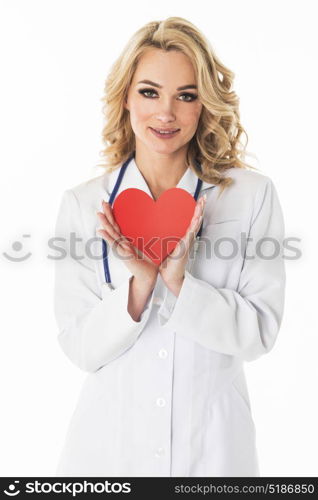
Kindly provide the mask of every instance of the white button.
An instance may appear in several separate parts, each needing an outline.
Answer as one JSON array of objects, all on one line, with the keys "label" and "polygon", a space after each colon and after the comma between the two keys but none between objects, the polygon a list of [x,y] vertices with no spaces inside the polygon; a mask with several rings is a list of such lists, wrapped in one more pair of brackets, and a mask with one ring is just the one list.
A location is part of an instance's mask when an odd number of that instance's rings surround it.
[{"label": "white button", "polygon": [[166,402],[164,398],[162,398],[158,397],[156,402],[157,406],[162,407],[164,407],[166,404]]},{"label": "white button", "polygon": [[164,455],[165,453],[165,452],[164,448],[161,448],[161,447],[157,449],[155,455],[156,457],[160,457]]},{"label": "white button", "polygon": [[168,354],[166,350],[162,348],[162,349],[159,350],[158,355],[161,358],[166,358]]}]

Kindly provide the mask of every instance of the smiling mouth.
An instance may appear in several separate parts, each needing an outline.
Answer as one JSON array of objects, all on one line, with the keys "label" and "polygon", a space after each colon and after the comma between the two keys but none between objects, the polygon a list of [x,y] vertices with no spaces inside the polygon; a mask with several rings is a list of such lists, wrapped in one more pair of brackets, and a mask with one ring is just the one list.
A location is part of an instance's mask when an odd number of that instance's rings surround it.
[{"label": "smiling mouth", "polygon": [[150,127],[150,129],[157,137],[164,138],[169,138],[174,136],[181,130],[179,129],[157,129]]}]

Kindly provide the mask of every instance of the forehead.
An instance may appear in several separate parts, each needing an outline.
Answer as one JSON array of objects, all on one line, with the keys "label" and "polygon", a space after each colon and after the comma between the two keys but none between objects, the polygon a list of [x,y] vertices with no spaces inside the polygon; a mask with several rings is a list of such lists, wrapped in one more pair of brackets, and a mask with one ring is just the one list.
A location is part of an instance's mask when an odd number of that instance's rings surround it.
[{"label": "forehead", "polygon": [[[180,82],[180,85],[185,84],[195,83],[195,73],[194,68],[189,57],[180,51],[173,50],[167,51],[155,48],[149,48],[143,53],[138,62],[134,77],[134,80],[146,79],[150,79],[160,84],[162,79],[174,80]],[[190,81],[184,81],[185,78]]]}]

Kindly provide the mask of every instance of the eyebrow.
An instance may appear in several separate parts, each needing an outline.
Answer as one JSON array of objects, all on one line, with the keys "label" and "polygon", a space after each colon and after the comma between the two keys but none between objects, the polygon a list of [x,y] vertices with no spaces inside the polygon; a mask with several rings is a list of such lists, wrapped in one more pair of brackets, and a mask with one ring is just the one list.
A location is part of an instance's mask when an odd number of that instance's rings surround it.
[{"label": "eyebrow", "polygon": [[[141,83],[148,84],[158,88],[162,88],[162,85],[159,84],[151,81],[149,80],[141,80],[143,81],[139,81],[138,84]],[[197,86],[193,84],[188,84],[190,85],[185,85],[177,88],[178,91],[183,90],[190,89],[197,89]]]}]

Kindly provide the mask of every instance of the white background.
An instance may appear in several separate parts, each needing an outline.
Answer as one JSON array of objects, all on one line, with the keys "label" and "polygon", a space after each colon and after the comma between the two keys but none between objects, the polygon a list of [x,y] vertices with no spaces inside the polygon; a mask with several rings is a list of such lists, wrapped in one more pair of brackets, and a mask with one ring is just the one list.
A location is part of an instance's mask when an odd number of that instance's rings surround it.
[{"label": "white background", "polygon": [[[240,97],[241,120],[249,136],[248,151],[256,156],[255,160],[246,158],[272,179],[277,189],[285,217],[286,236],[300,237],[301,259],[286,261],[287,288],[284,318],[276,345],[268,355],[245,365],[257,435],[261,476],[318,476],[317,333],[317,179],[317,50],[315,1],[202,1],[188,2],[177,0],[110,2],[103,0],[24,0],[1,1],[0,23],[1,75],[0,83],[1,183],[0,209],[1,215],[1,342],[0,349],[1,389],[1,476],[53,476],[69,422],[85,375],[67,359],[57,343],[57,330],[53,310],[53,264],[47,242],[52,237],[60,198],[64,190],[104,172],[95,166],[101,161],[102,99],[105,78],[110,67],[131,35],[147,22],[173,16],[185,17],[196,25],[208,37],[218,56],[236,75],[234,88]],[[30,257],[20,262],[12,262],[6,255],[16,258],[26,256],[30,252]],[[22,242],[22,249],[15,248],[14,242]]]}]

